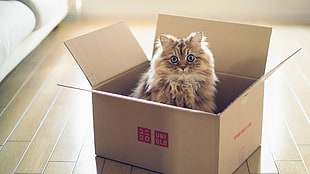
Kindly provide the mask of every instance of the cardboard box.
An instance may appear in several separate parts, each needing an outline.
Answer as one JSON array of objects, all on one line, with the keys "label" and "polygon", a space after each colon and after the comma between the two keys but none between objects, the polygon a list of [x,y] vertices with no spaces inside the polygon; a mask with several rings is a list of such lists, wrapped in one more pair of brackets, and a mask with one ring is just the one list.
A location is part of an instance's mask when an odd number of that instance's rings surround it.
[{"label": "cardboard box", "polygon": [[264,80],[281,65],[264,75],[270,37],[272,28],[240,24],[168,15],[159,15],[155,39],[161,34],[171,34],[178,37],[184,37],[195,31],[203,31],[208,38],[207,40],[214,55],[216,71],[220,81],[217,87],[218,91],[216,99],[218,110],[216,114],[172,106],[144,100],[128,97],[141,75],[149,65],[146,56],[125,23],[119,23],[67,41],[65,44],[87,77],[92,86],[93,90],[87,90],[92,92],[94,119],[95,147],[96,155],[112,159],[133,165],[165,173],[174,174],[202,173],[213,174],[229,174],[239,167],[261,143],[264,88]]}]

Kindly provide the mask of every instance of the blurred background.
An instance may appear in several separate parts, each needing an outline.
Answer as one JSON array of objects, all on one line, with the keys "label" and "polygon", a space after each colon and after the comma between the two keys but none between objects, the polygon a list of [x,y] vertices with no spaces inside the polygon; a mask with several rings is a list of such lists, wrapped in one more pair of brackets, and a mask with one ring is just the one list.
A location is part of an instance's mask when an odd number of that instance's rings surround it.
[{"label": "blurred background", "polygon": [[164,13],[178,15],[224,20],[244,22],[267,23],[294,24],[306,24],[310,23],[310,0],[70,0],[71,11],[65,20],[99,21],[119,21],[152,22],[156,21],[157,15],[159,13]]}]

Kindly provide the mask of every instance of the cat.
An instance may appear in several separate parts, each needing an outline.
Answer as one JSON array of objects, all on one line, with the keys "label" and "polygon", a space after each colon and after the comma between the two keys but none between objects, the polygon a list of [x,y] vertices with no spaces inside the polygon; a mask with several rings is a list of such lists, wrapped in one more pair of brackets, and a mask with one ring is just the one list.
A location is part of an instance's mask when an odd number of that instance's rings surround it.
[{"label": "cat", "polygon": [[150,67],[141,77],[136,87],[131,95],[133,97],[149,100],[166,104],[204,111],[209,112],[215,112],[216,108],[215,99],[217,78],[214,67],[214,59],[203,32],[193,32],[188,37],[180,39],[170,35],[160,35],[156,43],[156,51],[150,63]]}]

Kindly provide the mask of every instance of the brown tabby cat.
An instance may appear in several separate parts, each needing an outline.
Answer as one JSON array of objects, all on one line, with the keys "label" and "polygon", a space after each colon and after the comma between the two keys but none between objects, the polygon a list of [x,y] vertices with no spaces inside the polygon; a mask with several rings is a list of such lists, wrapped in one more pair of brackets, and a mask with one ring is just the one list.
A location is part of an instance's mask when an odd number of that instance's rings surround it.
[{"label": "brown tabby cat", "polygon": [[153,57],[149,70],[143,74],[136,88],[131,96],[167,104],[205,111],[209,112],[213,112],[216,110],[215,99],[216,88],[215,87],[217,79],[214,68],[214,62],[213,55],[209,49],[202,32],[198,32],[196,33],[191,33],[187,38],[179,39],[170,35],[160,35],[156,45],[157,50]]}]

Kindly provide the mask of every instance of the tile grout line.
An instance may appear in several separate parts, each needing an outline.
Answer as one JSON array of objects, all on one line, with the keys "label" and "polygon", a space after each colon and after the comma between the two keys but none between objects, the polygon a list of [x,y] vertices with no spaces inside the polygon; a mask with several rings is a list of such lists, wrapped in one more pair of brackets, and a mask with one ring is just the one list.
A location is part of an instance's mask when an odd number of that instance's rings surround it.
[{"label": "tile grout line", "polygon": [[287,78],[284,77],[284,79],[288,87],[291,92],[291,93],[295,99],[304,116],[309,124],[310,124],[310,119],[307,113],[304,108],[303,104],[302,103],[299,99],[295,91],[294,90],[294,89]]},{"label": "tile grout line", "polygon": [[[36,100],[42,90],[46,85],[48,81],[49,78],[45,79],[35,94],[26,108],[23,112],[20,117],[16,123],[16,124],[8,136],[5,140],[3,144],[7,144],[5,143],[8,142],[10,137],[13,133],[14,131],[17,127],[27,112],[28,112],[32,105]],[[32,141],[31,139],[30,143]]]},{"label": "tile grout line", "polygon": [[[279,174],[280,174],[279,171],[278,164],[277,166],[276,158],[274,152],[273,152],[269,141],[270,137],[266,134],[267,138],[266,136],[267,141],[266,139],[265,142],[264,147],[268,149],[269,153],[269,154],[271,157],[273,161],[275,167],[278,173]],[[264,120],[264,117],[263,120],[263,126],[264,128],[264,123],[266,124]],[[269,84],[268,86],[270,87],[271,85]],[[265,83],[265,87],[266,89],[266,85]],[[264,100],[265,102],[265,97]],[[262,148],[262,143],[261,146]],[[250,174],[250,170],[249,173]]]},{"label": "tile grout line", "polygon": [[[78,153],[78,154],[77,158],[73,167],[73,168],[72,172],[73,174],[76,169],[77,164],[79,159],[81,155],[81,153],[83,149],[85,146],[85,139],[86,141],[88,134],[88,130],[89,132],[91,128],[92,130],[92,124],[94,123],[91,123],[87,129],[87,131],[83,139],[83,142],[81,147]],[[50,162],[54,162],[52,161],[47,161]],[[93,144],[92,146],[94,146]]]},{"label": "tile grout line", "polygon": [[73,109],[71,109],[69,113],[69,117],[67,118],[66,122],[63,127],[60,134],[59,135],[56,141],[55,142],[54,147],[53,147],[51,152],[44,167],[43,168],[43,172],[44,174],[47,167],[48,163],[49,163],[52,156],[59,141],[64,130],[65,130],[66,126],[67,125],[69,120],[72,115]]},{"label": "tile grout line", "polygon": [[275,166],[278,173],[279,174],[280,174],[279,171],[279,169],[277,163],[275,159],[275,156],[272,151],[269,143],[268,142],[265,146],[265,148],[267,148],[269,152],[270,156],[271,156]]},{"label": "tile grout line", "polygon": [[0,118],[3,114],[14,100],[18,95],[24,87],[29,81],[34,74],[43,63],[44,62],[47,60],[46,58],[41,60],[40,61],[31,72],[26,79],[22,84],[19,89],[18,89],[14,95],[11,99],[6,105],[0,113]]},{"label": "tile grout line", "polygon": [[[46,85],[48,82],[51,75],[50,73],[47,78],[43,81],[41,85],[35,94],[26,108],[21,115],[16,124],[4,142],[4,144],[7,142],[12,134],[23,118],[30,108],[37,98],[44,87],[46,87]],[[58,94],[59,93],[57,93],[55,97],[54,97],[55,99]],[[35,68],[36,71],[39,67],[38,65],[38,68]],[[49,113],[49,109],[50,109],[49,107],[48,111]],[[21,91],[20,89],[19,93]],[[32,141],[33,140],[29,141],[32,142]],[[53,100],[52,103],[54,102]],[[46,58],[45,60],[47,60]]]},{"label": "tile grout line", "polygon": [[29,143],[22,156],[15,168],[14,171],[15,174],[15,170],[16,171],[27,152],[30,147],[32,142],[36,136],[42,125],[46,119],[50,111],[53,107],[56,101],[62,90],[63,89],[59,89],[59,90],[56,94],[56,95],[53,100],[45,115],[44,116],[44,117],[41,122],[34,134],[30,141],[29,142]]},{"label": "tile grout line", "polygon": [[[14,170],[14,174],[15,172],[19,166],[27,152],[30,147],[32,142],[36,136],[41,127],[45,121],[48,115],[52,109],[56,101],[60,95],[60,94],[63,90],[64,89],[59,89],[57,92],[50,105],[44,116],[44,117],[38,127],[33,136],[29,142],[29,143],[24,153],[16,166]],[[29,105],[30,107],[31,105],[37,97],[38,95],[45,86],[47,83],[49,79],[51,74],[49,74],[49,75],[43,83],[39,89],[37,93]],[[7,139],[8,140],[11,135],[14,131],[21,119],[20,119],[10,134]],[[24,111],[23,116],[27,112],[29,108],[27,107],[28,108]],[[11,142],[10,140],[9,142]],[[14,142],[13,140],[12,142]]]},{"label": "tile grout line", "polygon": [[47,167],[48,163],[49,163],[52,156],[59,141],[61,137],[61,136],[63,133],[65,129],[67,124],[68,124],[69,120],[72,115],[73,110],[72,108],[69,112],[69,116],[66,121],[66,122],[63,127],[60,134],[59,135],[56,141],[55,142],[54,147],[53,147],[51,152],[45,165],[43,168],[43,172],[44,174]]},{"label": "tile grout line", "polygon": [[[304,167],[307,173],[309,173],[309,171],[307,167],[306,168],[306,164],[302,155],[299,148],[297,143],[296,142],[287,122],[285,118],[281,117],[287,129],[289,134],[292,139],[293,142],[296,147],[296,149],[300,157]],[[289,80],[286,77],[282,76],[282,77],[284,80],[286,84],[286,85],[289,89],[289,90],[294,97],[294,98],[298,104],[303,113],[306,114],[300,101],[298,98],[298,97],[294,91],[294,90],[290,84]],[[304,115],[309,123],[310,123],[308,117],[307,119],[307,115]]]},{"label": "tile grout line", "polygon": [[[301,71],[301,67],[299,65],[297,60],[296,59],[295,57],[292,61],[292,62],[297,69],[297,70],[305,81],[306,81],[306,83],[310,88],[310,81],[307,77],[303,71]],[[294,41],[295,45],[298,45],[298,48],[303,48],[302,44],[298,41],[296,39],[292,40]],[[307,49],[303,49],[302,51],[301,49],[301,53],[298,54],[302,54],[303,51],[304,52],[308,53]],[[298,57],[297,58],[298,60]]]},{"label": "tile grout line", "polygon": [[[73,174],[76,168],[77,163],[81,155],[81,153],[84,147],[85,147],[84,143],[87,138],[88,134],[88,132],[91,128],[92,130],[92,126],[89,126],[88,130],[87,128],[87,132],[83,140],[83,143],[79,152],[77,159],[73,168],[73,171],[72,172]],[[104,162],[105,164],[105,161]],[[103,167],[102,168],[103,170]]]},{"label": "tile grout line", "polygon": [[[52,156],[59,141],[69,121],[71,116],[72,116],[73,108],[71,108],[71,109],[68,114],[69,114],[68,118],[67,118],[66,122],[63,127],[61,131],[59,132],[61,132],[58,137],[56,141],[55,142],[54,147],[53,147],[51,152],[45,165],[43,169],[43,172],[44,174],[48,164],[49,163]],[[74,67],[71,67],[71,72],[67,76],[63,82],[67,82],[70,78],[74,72]],[[57,92],[57,99],[60,96],[61,92],[65,91],[63,90],[65,89],[59,89],[59,95]],[[54,103],[53,101],[53,105],[54,105],[56,101],[56,99]],[[71,161],[74,162],[76,165],[76,161]],[[46,119],[45,117],[44,121]],[[40,126],[41,128],[41,123]],[[43,122],[42,123],[43,125]]]},{"label": "tile grout line", "polygon": [[53,162],[66,163],[75,163],[77,161],[66,161],[57,160],[53,161],[47,161],[49,162]]},{"label": "tile grout line", "polygon": [[[56,101],[60,95],[63,90],[64,89],[59,89],[54,98],[51,104],[46,113],[47,114],[45,114],[43,119],[38,127],[38,128],[30,141],[30,142],[24,153],[22,157],[18,163],[15,169],[14,168],[14,172],[16,171],[20,164],[26,154],[26,153],[30,147],[31,146],[31,142],[33,141],[40,129],[44,123],[48,115],[56,102]],[[44,170],[46,167],[45,165]]]},{"label": "tile grout line", "polygon": [[301,71],[301,69],[299,65],[296,61],[297,60],[293,60],[292,62],[294,65],[294,67],[295,65],[298,71],[301,75],[304,80],[305,80],[307,85],[308,85],[309,88],[310,86],[310,81],[304,73],[305,72]]}]

